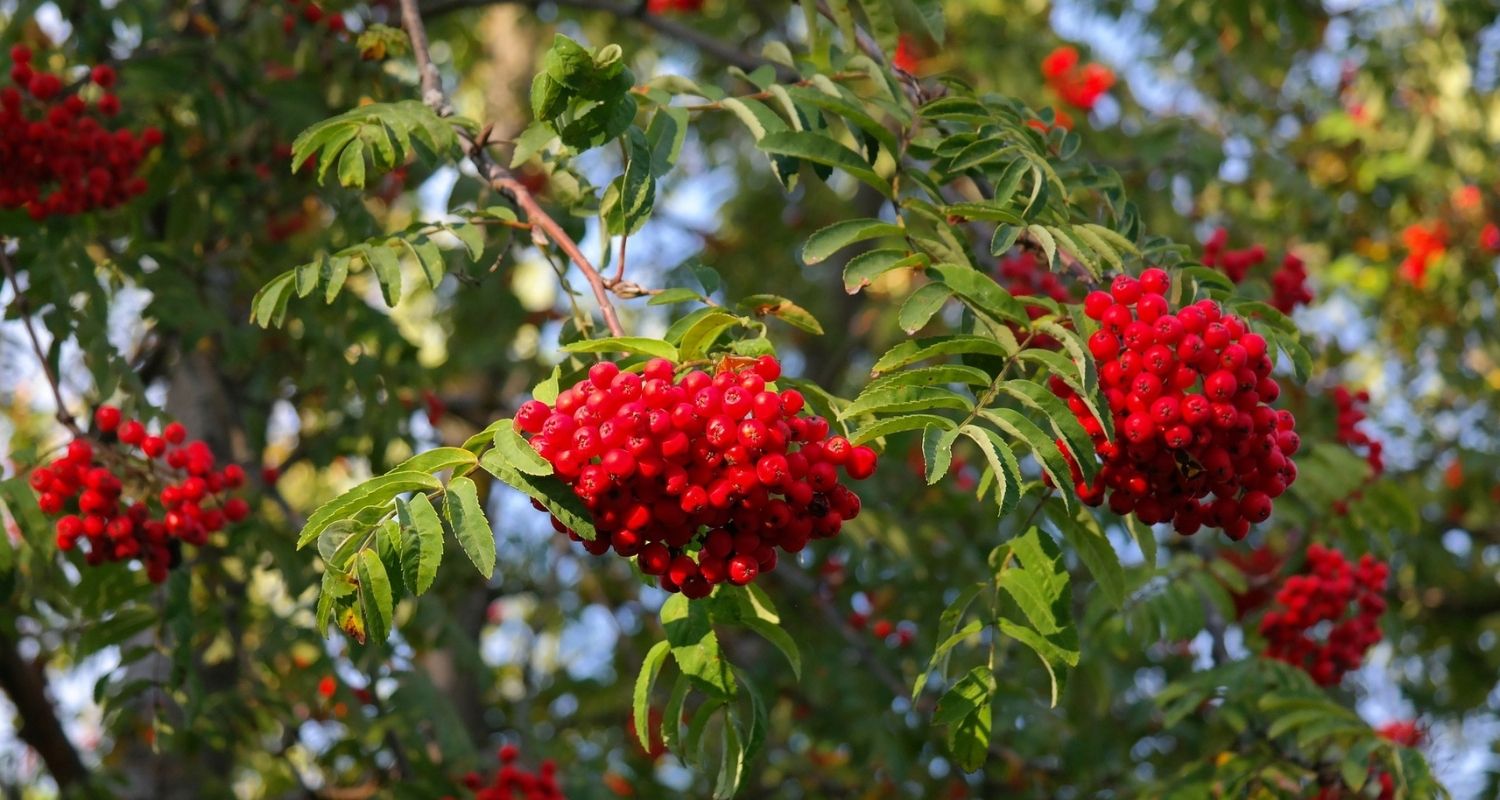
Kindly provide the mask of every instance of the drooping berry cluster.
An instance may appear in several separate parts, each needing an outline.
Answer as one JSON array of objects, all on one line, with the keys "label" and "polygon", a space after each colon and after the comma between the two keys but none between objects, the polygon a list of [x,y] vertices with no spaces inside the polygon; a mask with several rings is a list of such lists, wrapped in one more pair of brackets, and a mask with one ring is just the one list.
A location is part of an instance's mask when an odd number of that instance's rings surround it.
[{"label": "drooping berry cluster", "polygon": [[1358,427],[1367,417],[1365,409],[1371,399],[1368,391],[1361,390],[1352,394],[1345,386],[1336,386],[1331,393],[1337,412],[1336,422],[1337,428],[1336,439],[1356,451],[1362,448],[1373,478],[1382,475],[1384,470],[1383,445]]},{"label": "drooping berry cluster", "polygon": [[289,11],[284,14],[282,23],[283,31],[289,35],[293,33],[300,21],[310,26],[326,28],[329,32],[338,33],[346,31],[346,22],[342,14],[328,12],[315,2],[299,0],[286,0],[293,9],[300,7],[300,11]]},{"label": "drooping berry cluster", "polygon": [[1266,656],[1303,668],[1322,686],[1336,685],[1347,672],[1358,668],[1366,651],[1380,640],[1379,618],[1387,606],[1383,596],[1388,577],[1388,566],[1366,553],[1355,566],[1350,564],[1340,552],[1314,544],[1307,549],[1307,563],[1302,573],[1289,577],[1276,596],[1276,606],[1261,619],[1260,632],[1267,640]]},{"label": "drooping berry cluster", "polygon": [[1446,250],[1448,241],[1447,227],[1440,220],[1427,223],[1417,223],[1409,226],[1403,231],[1402,238],[1408,254],[1401,262],[1399,268],[1400,275],[1418,289],[1424,288],[1427,274],[1432,262],[1442,257]]},{"label": "drooping berry cluster", "polygon": [[1305,264],[1300,258],[1290,252],[1284,256],[1280,268],[1271,275],[1272,298],[1269,304],[1288,315],[1299,305],[1306,305],[1312,302],[1313,294],[1306,284],[1308,275]]},{"label": "drooping berry cluster", "polygon": [[1111,442],[1080,397],[1056,376],[1048,383],[1064,399],[1093,439],[1102,462],[1095,484],[1084,484],[1075,466],[1075,488],[1083,502],[1098,506],[1108,493],[1108,506],[1117,514],[1133,513],[1148,524],[1172,521],[1180,534],[1192,534],[1204,525],[1220,528],[1237,541],[1271,515],[1273,502],[1295,480],[1297,472],[1291,457],[1301,444],[1290,412],[1269,407],[1281,391],[1271,372],[1266,340],[1210,299],[1171,312],[1164,295],[1170,282],[1166,272],[1152,267],[1137,278],[1118,276],[1108,292],[1096,291],[1085,297],[1085,314],[1103,324],[1088,340],[1116,431]]},{"label": "drooping berry cluster", "polygon": [[1076,49],[1070,46],[1056,48],[1043,59],[1041,66],[1043,75],[1049,85],[1066,103],[1086,111],[1092,110],[1100,97],[1114,85],[1116,75],[1108,68],[1094,62],[1079,67],[1079,55]]},{"label": "drooping berry cluster", "polygon": [[[774,391],[767,387],[781,375],[778,361],[767,355],[759,359],[724,359],[714,376],[695,369],[674,380],[674,364],[658,358],[647,363],[640,374],[622,371],[610,361],[593,365],[585,379],[559,394],[553,407],[534,399],[523,405],[516,417],[516,429],[533,435],[530,442],[591,510],[598,536],[583,546],[596,555],[613,548],[620,556],[635,557],[643,573],[657,577],[662,588],[698,599],[726,580],[741,586],[776,567],[778,547],[795,554],[812,539],[832,536],[861,510],[859,497],[839,481],[838,467],[856,481],[869,477],[877,467],[875,451],[830,434],[825,418],[801,415],[805,398],[795,390]],[[578,541],[579,537],[554,518],[554,526]]]},{"label": "drooping berry cluster", "polygon": [[1266,258],[1266,251],[1263,245],[1257,244],[1247,248],[1236,250],[1227,249],[1228,231],[1223,227],[1216,229],[1204,246],[1202,261],[1204,265],[1220,269],[1236,284],[1244,281],[1250,269],[1264,262]]},{"label": "drooping berry cluster", "polygon": [[647,12],[653,14],[659,14],[671,12],[686,13],[696,13],[701,11],[705,0],[648,0],[646,8]]},{"label": "drooping berry cluster", "polygon": [[135,174],[150,150],[160,144],[163,136],[156,128],[148,128],[138,136],[125,129],[110,131],[101,121],[120,112],[120,100],[110,92],[116,82],[116,71],[107,65],[93,67],[88,81],[103,92],[91,106],[59,76],[33,65],[33,52],[23,44],[11,48],[10,80],[16,85],[0,88],[0,171],[6,175],[0,186],[0,209],[24,208],[33,219],[40,220],[49,216],[78,214],[118,206],[147,191],[146,181]]},{"label": "drooping berry cluster", "polygon": [[[556,763],[545,759],[534,774],[516,765],[519,755],[518,749],[511,744],[499,748],[498,755],[502,765],[488,781],[478,773],[470,772],[463,779],[464,786],[473,793],[472,800],[566,800],[556,780]],[[457,800],[451,795],[444,800]]]},{"label": "drooping berry cluster", "polygon": [[205,442],[187,439],[187,430],[179,423],[168,423],[158,435],[150,435],[140,421],[122,419],[119,409],[102,405],[95,414],[95,440],[81,437],[70,442],[62,456],[30,473],[30,483],[39,495],[39,508],[50,516],[60,516],[55,525],[56,543],[61,551],[71,551],[82,542],[87,544],[86,561],[91,565],[137,559],[144,562],[149,579],[160,584],[181,559],[180,544],[203,545],[210,534],[247,517],[250,509],[244,499],[228,495],[243,484],[246,476],[238,464],[219,467]]}]

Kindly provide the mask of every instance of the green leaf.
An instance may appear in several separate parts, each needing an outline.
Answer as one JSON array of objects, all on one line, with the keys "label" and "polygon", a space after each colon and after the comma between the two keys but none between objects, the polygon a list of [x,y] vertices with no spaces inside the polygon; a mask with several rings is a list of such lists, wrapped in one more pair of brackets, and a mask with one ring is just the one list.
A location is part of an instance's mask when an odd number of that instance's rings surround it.
[{"label": "green leaf", "polygon": [[668,305],[686,302],[701,301],[701,297],[698,292],[687,288],[677,287],[663,290],[652,296],[647,305]]},{"label": "green leaf", "polygon": [[998,320],[1029,326],[1030,317],[1024,306],[988,276],[969,266],[960,264],[939,263],[929,267],[929,271],[933,272],[972,308]]},{"label": "green leaf", "polygon": [[990,376],[981,369],[963,364],[945,364],[933,366],[928,366],[888,373],[872,381],[866,388],[866,392],[877,392],[894,387],[915,386],[934,386],[952,384],[964,384],[972,386],[988,386],[991,382]]},{"label": "green leaf", "polygon": [[953,456],[952,449],[959,434],[958,427],[949,421],[947,425],[939,424],[931,425],[924,430],[922,444],[926,477],[928,485],[935,485],[946,475],[951,465]]},{"label": "green leaf", "polygon": [[384,642],[390,634],[393,617],[392,587],[385,567],[378,555],[373,549],[364,549],[360,554],[357,564],[360,600],[369,637],[378,642]]},{"label": "green leaf", "polygon": [[364,159],[364,145],[356,140],[351,142],[344,150],[339,160],[338,167],[338,180],[342,186],[363,188],[365,184],[365,177],[366,171]]},{"label": "green leaf", "polygon": [[678,346],[679,356],[674,361],[685,361],[697,359],[706,356],[719,336],[728,330],[742,323],[742,318],[719,309],[708,309],[708,313],[703,315],[685,331]]},{"label": "green leaf", "polygon": [[448,226],[448,230],[464,245],[472,261],[477,260],[483,255],[486,235],[484,226],[467,223],[458,223]]},{"label": "green leaf", "polygon": [[323,530],[337,520],[350,518],[364,509],[383,506],[402,493],[414,491],[434,491],[442,489],[442,485],[437,479],[426,473],[408,470],[391,472],[364,482],[321,506],[309,517],[299,536],[297,545],[299,549],[316,540]]},{"label": "green leaf", "polygon": [[443,555],[444,543],[442,522],[426,494],[417,493],[408,501],[396,500],[398,519],[402,530],[401,549],[402,577],[407,589],[414,595],[420,596],[430,588],[434,580]]},{"label": "green leaf", "polygon": [[1058,525],[1064,536],[1078,554],[1112,606],[1118,609],[1123,607],[1126,591],[1125,575],[1117,553],[1095,517],[1086,510],[1063,512],[1049,509],[1049,515]]},{"label": "green leaf", "polygon": [[1012,351],[994,339],[969,335],[954,335],[907,340],[893,347],[878,359],[872,370],[872,374],[881,374],[925,360],[947,356],[968,354],[1004,357],[1011,355]]},{"label": "green leaf", "polygon": [[279,275],[263,286],[252,299],[250,321],[265,329],[274,326],[279,327],[284,319],[297,271],[288,271]]},{"label": "green leaf", "polygon": [[840,250],[857,242],[875,238],[902,236],[905,232],[901,226],[876,219],[865,218],[844,220],[822,228],[809,237],[802,250],[802,256],[804,263],[810,266],[822,262]]},{"label": "green leaf", "polygon": [[717,784],[713,796],[715,800],[730,800],[738,790],[743,777],[745,754],[738,727],[731,716],[726,712],[723,728],[722,754]]},{"label": "green leaf", "polygon": [[1024,405],[1041,413],[1047,419],[1055,434],[1066,443],[1074,458],[1087,477],[1094,468],[1095,454],[1091,438],[1063,401],[1044,387],[1030,381],[1010,380],[999,384],[999,391],[1018,400]]},{"label": "green leaf", "polygon": [[388,306],[393,307],[399,302],[402,294],[402,278],[399,259],[395,251],[384,243],[376,243],[362,248],[360,253],[370,265],[382,287],[383,295]]},{"label": "green leaf", "polygon": [[650,751],[651,747],[649,703],[649,696],[662,667],[671,650],[670,644],[666,641],[659,641],[648,652],[636,679],[633,696],[633,710],[634,732],[643,750]]},{"label": "green leaf", "polygon": [[564,345],[562,350],[572,353],[614,353],[637,354],[662,358],[675,362],[679,360],[677,348],[663,340],[640,337],[613,337],[607,338],[582,340]]},{"label": "green leaf", "polygon": [[933,723],[947,727],[947,744],[957,763],[965,772],[974,772],[982,767],[986,759],[991,736],[992,706],[996,689],[995,677],[987,667],[976,666],[943,695],[934,714]]},{"label": "green leaf", "polygon": [[341,571],[347,571],[348,566],[354,555],[368,539],[369,528],[352,520],[341,520],[331,525],[320,534],[317,541],[319,555],[329,567]]},{"label": "green leaf", "polygon": [[879,249],[860,254],[849,260],[844,269],[843,277],[845,290],[851,295],[870,285],[874,279],[883,274],[897,269],[920,268],[927,266],[929,259],[925,254],[895,249]]},{"label": "green leaf", "polygon": [[[767,135],[788,130],[788,124],[764,103],[750,98],[727,98],[721,101],[722,106],[736,116],[750,131],[754,140],[760,143]],[[773,171],[780,182],[789,190],[795,185],[799,162],[794,158],[772,155],[770,159]]]},{"label": "green leaf", "polygon": [[776,624],[760,618],[744,618],[738,623],[754,631],[773,645],[785,656],[793,670],[795,679],[800,680],[802,666],[799,649],[794,639],[783,628]]},{"label": "green leaf", "polygon": [[759,317],[773,316],[801,330],[816,335],[821,335],[825,332],[817,319],[806,309],[781,296],[770,294],[754,294],[741,299],[736,306],[741,312]]},{"label": "green leaf", "polygon": [[850,440],[854,445],[863,444],[896,433],[934,426],[946,429],[956,427],[952,421],[944,417],[927,414],[913,414],[884,419],[861,428]]},{"label": "green leaf", "polygon": [[601,217],[605,220],[607,232],[611,235],[627,235],[638,231],[650,217],[655,200],[655,182],[652,151],[644,133],[638,127],[631,127],[627,132],[628,155],[623,175],[611,184],[600,209]]},{"label": "green leaf", "polygon": [[706,609],[702,604],[692,602],[680,594],[673,594],[662,606],[660,616],[677,665],[700,689],[719,699],[726,699],[735,695],[735,682],[728,664],[723,658]]},{"label": "green leaf", "polygon": [[391,472],[411,471],[432,474],[451,469],[461,469],[471,467],[478,463],[478,458],[474,453],[463,448],[439,447],[416,455],[400,463]]},{"label": "green leaf", "polygon": [[[1019,498],[1020,472],[1014,455],[1009,446],[995,433],[970,424],[959,427],[958,433],[967,436],[978,445],[985,456],[994,477],[998,515],[1003,515],[1014,508]],[[1010,491],[1012,487],[1017,488],[1015,492]]]},{"label": "green leaf", "polygon": [[971,400],[946,388],[931,386],[921,387],[896,387],[862,392],[858,398],[838,413],[837,419],[845,420],[869,413],[895,413],[929,411],[939,409],[967,411],[973,406]]},{"label": "green leaf", "polygon": [[768,134],[756,144],[760,149],[771,154],[788,156],[839,169],[879,191],[883,196],[891,197],[891,188],[889,182],[874,171],[870,164],[854,151],[819,133],[800,131],[783,131]]},{"label": "green leaf", "polygon": [[1066,507],[1071,509],[1073,504],[1071,472],[1063,455],[1056,442],[1031,420],[1012,409],[1001,408],[981,410],[980,416],[1006,434],[1025,443],[1045,473],[1050,477]]},{"label": "green leaf", "polygon": [[455,477],[449,482],[444,504],[444,515],[449,529],[480,574],[487,579],[492,576],[496,559],[496,549],[494,533],[480,503],[476,484],[468,477]]},{"label": "green leaf", "polygon": [[685,674],[680,674],[674,684],[672,692],[663,712],[662,731],[663,742],[673,753],[683,753],[681,732],[683,711],[686,699],[693,684]]},{"label": "green leaf", "polygon": [[545,476],[553,474],[553,466],[535,450],[515,429],[513,424],[505,424],[495,430],[493,440],[495,448],[510,466],[526,474],[536,476]]},{"label": "green leaf", "polygon": [[570,487],[554,477],[527,475],[513,468],[498,451],[492,450],[481,457],[481,467],[503,482],[541,503],[567,528],[573,531],[586,540],[592,540],[596,535],[591,513]]},{"label": "green leaf", "polygon": [[1026,232],[1032,241],[1042,248],[1046,266],[1050,269],[1055,265],[1057,244],[1051,232],[1043,226],[1038,224],[1027,225]]},{"label": "green leaf", "polygon": [[1061,555],[1052,541],[1034,527],[1001,547],[991,558],[1000,560],[996,577],[997,585],[1014,601],[1029,624],[1029,628],[1004,619],[1000,620],[1002,632],[1024,643],[1041,657],[1052,678],[1052,705],[1056,705],[1067,672],[1062,668],[1076,666],[1079,657],[1077,635],[1071,619],[1071,594],[1068,574]]},{"label": "green leaf", "polygon": [[908,297],[901,307],[898,317],[899,326],[909,334],[915,333],[927,325],[933,317],[954,294],[948,286],[940,282],[935,282],[924,285]]}]

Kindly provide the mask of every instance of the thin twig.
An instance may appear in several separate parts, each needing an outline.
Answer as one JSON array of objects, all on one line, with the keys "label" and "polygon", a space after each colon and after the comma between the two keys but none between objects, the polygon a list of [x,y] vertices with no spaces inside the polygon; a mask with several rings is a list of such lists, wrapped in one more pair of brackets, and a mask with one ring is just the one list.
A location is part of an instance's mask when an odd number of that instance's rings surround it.
[{"label": "thin twig", "polygon": [[19,317],[31,343],[53,395],[57,409],[57,420],[75,434],[80,434],[81,430],[75,419],[68,411],[61,392],[59,379],[52,369],[31,319],[29,305],[8,255],[5,250],[6,242],[0,238],[0,265],[12,286],[16,296],[15,301],[20,312]]},{"label": "thin twig", "polygon": [[[533,241],[540,247],[551,241],[578,267],[590,284],[606,324],[614,337],[624,336],[624,331],[609,296],[610,288],[599,272],[557,221],[541,208],[532,194],[511,172],[491,159],[484,149],[485,142],[477,140],[461,126],[453,126],[470,160],[492,187],[512,198],[532,227]],[[400,0],[403,24],[411,41],[412,49],[419,70],[422,101],[442,117],[452,116],[453,110],[442,87],[440,75],[432,62],[425,28],[416,0]]]}]

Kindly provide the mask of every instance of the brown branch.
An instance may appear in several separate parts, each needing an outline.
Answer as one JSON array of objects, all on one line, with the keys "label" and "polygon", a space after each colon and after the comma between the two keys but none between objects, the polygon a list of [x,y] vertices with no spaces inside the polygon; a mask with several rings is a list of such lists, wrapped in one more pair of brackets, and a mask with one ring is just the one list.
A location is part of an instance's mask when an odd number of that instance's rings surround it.
[{"label": "brown branch", "polygon": [[75,434],[82,433],[75,419],[68,411],[63,399],[58,378],[52,369],[31,319],[29,305],[8,255],[5,251],[6,240],[0,238],[0,265],[13,288],[20,319],[40,364],[55,400],[58,421]]},{"label": "brown branch", "polygon": [[18,733],[21,739],[39,754],[65,796],[70,788],[87,782],[87,772],[76,749],[65,733],[48,696],[48,686],[45,674],[21,656],[16,640],[0,628],[0,685],[16,707],[20,721]]},{"label": "brown branch", "polygon": [[[613,336],[623,336],[624,332],[609,296],[610,286],[559,223],[543,210],[528,189],[507,170],[488,156],[483,139],[477,139],[461,126],[453,126],[473,164],[492,187],[512,198],[532,226],[533,241],[541,247],[550,241],[574,262],[589,282],[606,324]],[[410,38],[420,77],[422,101],[442,117],[452,116],[453,111],[442,88],[440,75],[432,62],[425,27],[416,0],[400,0],[403,25]]]},{"label": "brown branch", "polygon": [[[621,19],[627,19],[689,45],[718,61],[749,71],[767,65],[777,69],[779,80],[797,79],[795,72],[784,65],[758,55],[747,52],[683,23],[661,16],[637,11],[640,4],[615,2],[611,0],[549,0],[554,5],[581,10],[607,12]],[[456,11],[503,4],[518,4],[534,9],[542,4],[541,0],[439,0],[426,5],[422,12],[430,19]]]}]

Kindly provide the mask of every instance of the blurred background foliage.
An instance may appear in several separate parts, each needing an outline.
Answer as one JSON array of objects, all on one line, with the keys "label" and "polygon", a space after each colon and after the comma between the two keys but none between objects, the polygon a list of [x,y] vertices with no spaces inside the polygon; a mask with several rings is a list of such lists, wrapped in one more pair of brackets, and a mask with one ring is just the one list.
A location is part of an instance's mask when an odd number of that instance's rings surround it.
[{"label": "blurred background foliage", "polygon": [[[313,629],[317,565],[292,549],[296,522],[325,498],[427,446],[457,443],[516,407],[559,358],[554,342],[578,325],[572,301],[592,306],[583,281],[501,226],[489,230],[480,259],[441,238],[452,278],[386,309],[371,273],[357,273],[333,303],[299,302],[283,329],[247,326],[251,295],[276,275],[323,252],[499,199],[461,170],[416,162],[356,193],[289,172],[290,142],[307,126],[360,104],[413,98],[415,71],[391,3],[328,2],[352,32],[340,35],[301,19],[299,6],[230,0],[4,1],[2,45],[24,42],[61,63],[115,63],[129,124],[160,126],[167,138],[148,167],[149,193],[126,209],[38,229],[17,212],[0,213],[0,235],[17,238],[29,309],[53,306],[42,318],[75,412],[112,396],[142,415],[166,411],[257,475],[265,465],[280,473],[257,486],[259,514],[156,589],[126,570],[83,570],[57,560],[23,475],[62,439],[40,371],[14,322],[6,322],[0,361],[8,537],[0,537],[0,644],[45,676],[82,763],[71,785],[130,797],[285,797],[444,796],[467,769],[490,769],[499,742],[560,763],[569,798],[706,796],[702,779],[671,756],[647,757],[627,735],[632,678],[659,631],[660,592],[643,587],[625,564],[571,548],[513,492],[489,497],[501,558],[493,581],[453,570],[419,603],[402,604],[392,644],[358,649]],[[1493,2],[951,0],[942,42],[906,24],[919,76],[955,77],[1038,108],[1063,106],[1041,77],[1040,61],[1066,42],[1119,78],[1090,114],[1071,108],[1085,161],[1117,171],[1147,230],[1193,248],[1226,227],[1232,245],[1303,257],[1317,301],[1293,317],[1318,344],[1311,383],[1285,396],[1307,443],[1333,440],[1335,384],[1371,392],[1371,432],[1386,445],[1387,472],[1340,516],[1330,509],[1355,484],[1309,485],[1250,543],[1293,552],[1313,537],[1385,556],[1395,570],[1385,641],[1333,697],[1372,723],[1419,719],[1434,772],[1460,797],[1497,797],[1500,553],[1498,271],[1484,225],[1500,220],[1500,30]],[[1234,713],[1167,714],[1161,692],[1223,662],[1234,667],[1241,700],[1285,678],[1258,661],[1255,633],[1170,590],[1176,582],[1213,594],[1222,538],[1162,536],[1162,567],[1153,578],[1122,529],[1112,529],[1133,581],[1131,612],[1116,616],[1080,592],[1083,658],[1057,709],[1046,708],[1041,667],[1018,651],[1003,668],[990,761],[979,774],[960,773],[930,726],[932,694],[909,700],[956,588],[985,577],[995,522],[972,496],[972,466],[929,488],[896,438],[857,523],[768,581],[807,665],[800,683],[759,638],[727,638],[725,649],[771,693],[769,747],[748,778],[742,797],[1166,797],[1196,771],[1240,760],[1288,760]],[[875,357],[905,336],[895,319],[910,278],[892,272],[857,299],[843,292],[837,265],[803,268],[797,251],[810,233],[836,220],[879,213],[879,198],[848,181],[804,182],[787,194],[732,114],[697,114],[676,169],[661,180],[654,217],[630,242],[631,279],[645,286],[699,286],[700,267],[712,267],[728,301],[766,290],[794,299],[822,322],[824,336],[773,326],[787,369],[846,397],[863,385]],[[425,1],[436,61],[462,115],[494,124],[494,139],[516,138],[529,124],[529,79],[554,30],[594,45],[618,42],[638,80],[679,73],[738,94],[754,88],[725,67],[755,65],[769,42],[803,47],[807,23],[794,3],[709,0],[695,13],[657,15],[628,0],[527,2]],[[619,174],[619,155],[604,149],[570,160],[535,158],[519,172],[560,213]],[[0,793],[50,797],[60,779],[14,734],[0,733]],[[634,332],[659,336],[672,307],[620,303]],[[1315,797],[1314,782],[1295,770],[1252,796]],[[612,257],[591,218],[566,218],[587,253]],[[1363,469],[1347,454],[1327,457],[1326,473]],[[1268,296],[1263,268],[1242,292]],[[1421,285],[1402,269],[1419,248]],[[7,286],[8,321],[20,311]]]}]

